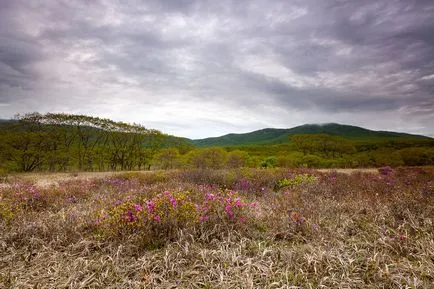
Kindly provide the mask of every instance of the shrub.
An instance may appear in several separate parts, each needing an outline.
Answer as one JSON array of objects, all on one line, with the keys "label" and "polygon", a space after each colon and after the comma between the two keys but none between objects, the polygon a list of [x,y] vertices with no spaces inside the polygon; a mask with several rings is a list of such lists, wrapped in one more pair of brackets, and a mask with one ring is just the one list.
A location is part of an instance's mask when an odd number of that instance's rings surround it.
[{"label": "shrub", "polygon": [[99,213],[96,223],[103,236],[120,236],[133,233],[142,235],[145,239],[147,243],[159,243],[173,238],[177,231],[181,229],[186,229],[203,225],[203,224],[212,226],[216,224],[237,224],[244,223],[251,215],[251,210],[257,205],[254,203],[249,203],[242,199],[237,193],[232,191],[218,192],[207,192],[200,196],[192,194],[191,192],[173,192],[165,191],[147,199],[130,199],[124,202],[119,202],[107,210]]},{"label": "shrub", "polygon": [[286,187],[290,187],[292,188],[297,187],[302,185],[313,184],[317,183],[317,177],[316,177],[312,175],[304,174],[300,174],[288,179],[289,178],[286,178],[282,179],[277,182],[277,187],[278,189]]}]

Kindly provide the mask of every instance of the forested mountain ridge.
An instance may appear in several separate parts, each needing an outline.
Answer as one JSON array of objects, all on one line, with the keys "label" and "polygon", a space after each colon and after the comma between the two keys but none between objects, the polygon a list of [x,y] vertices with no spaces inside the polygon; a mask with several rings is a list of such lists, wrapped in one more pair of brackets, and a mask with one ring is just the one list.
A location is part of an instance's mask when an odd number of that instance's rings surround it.
[{"label": "forested mountain ridge", "polygon": [[416,139],[430,139],[429,137],[420,135],[387,131],[375,131],[355,126],[338,124],[334,123],[330,123],[328,124],[307,124],[287,129],[267,128],[247,133],[237,134],[228,134],[223,136],[191,140],[192,144],[200,147],[223,146],[238,146],[249,145],[272,144],[277,144],[288,143],[291,139],[287,136],[303,134],[324,134],[341,137],[353,140],[378,140],[407,139],[411,140]]}]

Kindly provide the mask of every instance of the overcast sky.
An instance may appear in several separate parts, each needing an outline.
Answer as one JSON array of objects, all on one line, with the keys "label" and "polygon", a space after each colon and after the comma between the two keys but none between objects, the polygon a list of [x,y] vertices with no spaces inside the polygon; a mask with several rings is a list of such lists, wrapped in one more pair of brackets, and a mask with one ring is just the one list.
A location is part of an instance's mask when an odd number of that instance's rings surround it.
[{"label": "overcast sky", "polygon": [[233,132],[246,132],[267,127],[287,128],[302,124],[335,122],[362,126],[368,128],[434,135],[434,0],[339,1],[335,0],[258,0],[252,1],[230,0],[145,0],[141,1],[75,0],[50,1],[0,0],[0,118],[9,118],[18,113],[35,112],[60,112],[84,114],[137,123],[179,136],[198,138],[221,135]]}]

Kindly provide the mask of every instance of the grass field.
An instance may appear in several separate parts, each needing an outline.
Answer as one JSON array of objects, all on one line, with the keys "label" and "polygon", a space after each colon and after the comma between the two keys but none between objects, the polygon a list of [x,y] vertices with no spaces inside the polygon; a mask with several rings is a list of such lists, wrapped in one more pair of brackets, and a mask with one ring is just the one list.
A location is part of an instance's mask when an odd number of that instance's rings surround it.
[{"label": "grass field", "polygon": [[258,170],[252,169],[209,171],[196,170],[136,173],[98,173],[11,175],[0,187],[0,288],[433,288],[434,280],[434,167],[350,171],[321,171],[305,169],[291,170],[276,169]]}]

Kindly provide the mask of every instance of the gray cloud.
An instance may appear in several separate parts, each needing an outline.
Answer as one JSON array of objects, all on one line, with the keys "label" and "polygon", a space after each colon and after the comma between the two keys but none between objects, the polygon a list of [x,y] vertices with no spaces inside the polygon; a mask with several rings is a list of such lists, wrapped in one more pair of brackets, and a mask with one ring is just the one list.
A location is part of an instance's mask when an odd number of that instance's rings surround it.
[{"label": "gray cloud", "polygon": [[288,127],[308,122],[345,122],[375,129],[387,129],[429,134],[434,131],[434,41],[431,35],[434,30],[434,3],[430,1],[330,1],[310,0],[200,1],[196,0],[110,1],[43,1],[5,0],[0,2],[0,117],[9,117],[17,113],[33,111],[61,111],[73,113],[84,113],[140,123],[182,136],[203,137],[273,126]]}]

